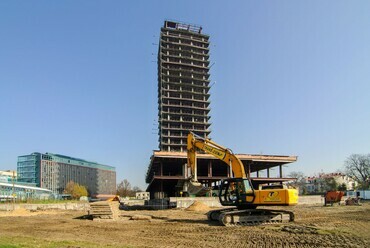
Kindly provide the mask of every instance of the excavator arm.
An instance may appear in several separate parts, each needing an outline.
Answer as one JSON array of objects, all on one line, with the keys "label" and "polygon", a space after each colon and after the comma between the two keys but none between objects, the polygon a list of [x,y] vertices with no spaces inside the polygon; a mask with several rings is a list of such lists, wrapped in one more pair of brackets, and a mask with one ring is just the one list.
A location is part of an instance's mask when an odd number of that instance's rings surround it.
[{"label": "excavator arm", "polygon": [[[240,178],[244,182],[239,182],[239,186],[240,184],[244,185],[242,191],[245,196],[249,197],[245,199],[249,203],[253,202],[255,197],[254,191],[250,179],[246,175],[245,171],[244,166],[240,159],[236,157],[231,150],[220,145],[210,140],[197,135],[192,132],[189,132],[187,140],[187,165],[191,170],[191,177],[187,184],[187,192],[190,194],[197,194],[208,190],[197,180],[197,160],[196,156],[197,152],[196,150],[200,150],[212,155],[217,158],[225,162],[231,169],[233,176],[229,176],[232,178]],[[224,191],[224,194],[219,196],[221,202],[225,205],[233,204],[233,202],[230,198],[230,192],[236,193],[235,187],[238,185],[235,181],[229,185],[224,184],[226,188],[231,189],[228,191]]]},{"label": "excavator arm", "polygon": [[196,173],[197,175],[196,154],[196,148],[210,154],[219,159],[223,161],[231,167],[234,177],[241,178],[246,178],[246,175],[243,164],[240,159],[235,156],[230,149],[224,147],[216,143],[211,140],[201,137],[191,132],[189,132],[187,140],[187,149],[188,153],[187,164],[191,169],[193,179],[197,182]]}]

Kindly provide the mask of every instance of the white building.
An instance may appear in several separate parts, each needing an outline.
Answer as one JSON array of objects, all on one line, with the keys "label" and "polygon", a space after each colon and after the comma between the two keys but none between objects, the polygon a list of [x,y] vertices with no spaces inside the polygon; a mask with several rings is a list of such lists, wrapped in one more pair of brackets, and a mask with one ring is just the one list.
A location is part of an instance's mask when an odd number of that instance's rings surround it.
[{"label": "white building", "polygon": [[32,186],[17,184],[10,183],[0,182],[0,201],[6,201],[14,198],[18,200],[26,200],[30,198],[37,199],[49,199],[52,195],[52,191],[50,190]]},{"label": "white building", "polygon": [[334,180],[337,187],[342,185],[346,185],[345,186],[347,190],[352,190],[357,186],[357,182],[348,176],[342,173],[320,173],[318,176],[308,177],[304,179],[304,185],[301,190],[302,192],[307,191],[304,193],[322,193],[327,191],[330,190],[328,183],[330,180]]},{"label": "white building", "polygon": [[17,177],[17,172],[15,171],[9,170],[5,170],[7,171],[0,171],[0,182],[4,182],[5,183],[9,182],[16,181]]},{"label": "white building", "polygon": [[145,200],[149,200],[150,196],[150,192],[137,192],[136,195],[136,199]]}]

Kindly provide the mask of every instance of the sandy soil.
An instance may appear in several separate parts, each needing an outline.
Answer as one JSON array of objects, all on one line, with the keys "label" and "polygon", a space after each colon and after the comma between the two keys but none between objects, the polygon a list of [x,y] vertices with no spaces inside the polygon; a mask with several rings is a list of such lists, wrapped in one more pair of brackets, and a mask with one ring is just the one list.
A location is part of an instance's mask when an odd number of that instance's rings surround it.
[{"label": "sandy soil", "polygon": [[93,221],[82,218],[87,212],[65,211],[42,211],[30,212],[24,209],[13,212],[0,212],[0,246],[9,245],[5,247],[161,247],[314,247],[370,247],[370,203],[366,203],[361,206],[335,206],[331,207],[313,206],[298,206],[288,209],[294,211],[296,219],[293,223],[277,225],[267,225],[248,227],[225,227],[208,222],[205,214],[209,209],[203,205],[197,203],[186,210],[177,209],[152,211],[131,211],[115,210],[115,220],[109,220]]}]

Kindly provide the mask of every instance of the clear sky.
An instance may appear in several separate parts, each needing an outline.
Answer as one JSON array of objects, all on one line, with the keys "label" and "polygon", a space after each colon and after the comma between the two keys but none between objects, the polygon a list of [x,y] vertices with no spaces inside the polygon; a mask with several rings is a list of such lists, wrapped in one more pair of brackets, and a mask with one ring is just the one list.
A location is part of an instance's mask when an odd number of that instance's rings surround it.
[{"label": "clear sky", "polygon": [[333,172],[343,167],[344,160],[352,153],[370,153],[370,1],[245,1],[0,1],[0,170],[16,169],[17,156],[38,152],[60,153],[117,167],[117,183],[125,178],[134,186],[146,189],[145,176],[153,150],[158,149],[157,118],[157,67],[156,60],[159,32],[165,18],[202,25],[203,32],[211,36],[211,77],[213,85],[211,91],[211,137],[217,142],[232,149],[235,153],[297,155],[299,161],[287,167],[287,171],[302,171],[308,175],[320,172]]}]

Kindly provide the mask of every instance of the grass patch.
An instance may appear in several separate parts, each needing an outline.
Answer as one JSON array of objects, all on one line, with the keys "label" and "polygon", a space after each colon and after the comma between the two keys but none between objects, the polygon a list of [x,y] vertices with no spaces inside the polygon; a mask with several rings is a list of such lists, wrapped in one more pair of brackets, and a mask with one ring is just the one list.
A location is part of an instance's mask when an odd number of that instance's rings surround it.
[{"label": "grass patch", "polygon": [[323,235],[335,234],[339,234],[342,233],[334,230],[322,229],[321,229],[317,229],[318,234]]},{"label": "grass patch", "polygon": [[31,204],[47,204],[64,203],[78,203],[83,201],[75,200],[59,200],[55,199],[53,200],[33,200],[26,202],[21,202],[22,205],[22,203]]},{"label": "grass patch", "polygon": [[[15,204],[51,204],[64,203],[62,204],[69,203],[82,203],[85,201],[73,200],[61,200],[55,199],[45,200],[31,199],[33,200],[21,201],[16,201]],[[11,202],[0,202],[0,204],[14,204]],[[1,245],[0,247],[1,248]]]},{"label": "grass patch", "polygon": [[262,225],[260,226],[256,226],[259,228],[263,230],[265,229],[267,230],[280,231],[281,229],[281,225]]},{"label": "grass patch", "polygon": [[127,248],[129,246],[120,246],[108,244],[93,243],[84,241],[52,241],[43,239],[39,239],[31,237],[20,237],[0,236],[0,248],[88,248],[115,247]]}]

